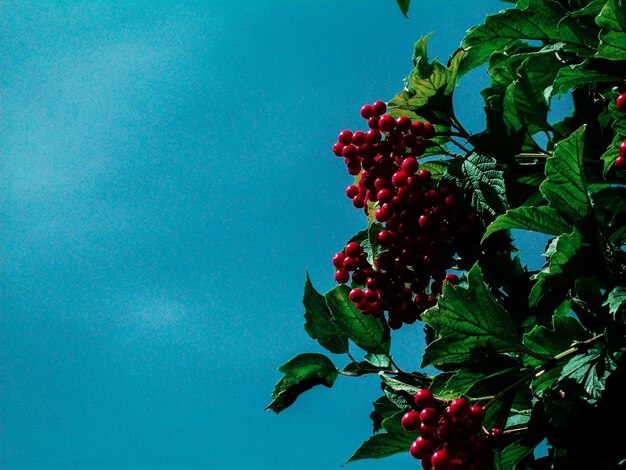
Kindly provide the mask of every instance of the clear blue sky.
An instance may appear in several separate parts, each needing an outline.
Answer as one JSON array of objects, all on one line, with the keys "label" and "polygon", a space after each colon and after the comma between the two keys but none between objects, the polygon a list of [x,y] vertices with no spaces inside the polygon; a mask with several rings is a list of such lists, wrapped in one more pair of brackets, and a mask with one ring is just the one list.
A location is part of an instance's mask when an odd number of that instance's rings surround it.
[{"label": "clear blue sky", "polygon": [[[333,287],[331,257],[366,222],[342,192],[351,181],[342,162],[329,151],[340,129],[363,127],[358,113],[362,104],[393,97],[410,69],[413,42],[432,31],[431,52],[445,62],[468,28],[508,5],[494,0],[415,0],[407,21],[392,0],[315,1],[59,2],[1,1],[0,6],[1,275],[0,280],[0,466],[5,467],[42,467],[303,468],[338,468],[370,433],[371,404],[380,394],[376,379],[339,377],[333,389],[312,390],[279,416],[263,410],[280,375],[275,368],[296,354],[321,349],[304,333],[301,300],[306,269],[320,291]],[[459,114],[469,129],[480,130],[484,122],[480,92],[487,79],[482,70],[466,77],[455,99]],[[421,330],[416,324],[397,333],[394,352],[405,369],[418,366]],[[394,468],[415,465],[408,453],[385,461],[356,462],[346,468]]]}]

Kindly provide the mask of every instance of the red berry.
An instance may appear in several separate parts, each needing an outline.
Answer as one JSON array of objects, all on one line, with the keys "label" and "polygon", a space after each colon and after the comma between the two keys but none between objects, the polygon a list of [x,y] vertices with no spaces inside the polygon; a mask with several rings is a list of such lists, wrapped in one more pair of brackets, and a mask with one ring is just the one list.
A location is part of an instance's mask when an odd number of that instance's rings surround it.
[{"label": "red berry", "polygon": [[428,426],[436,426],[439,420],[440,416],[439,412],[435,408],[429,407],[425,407],[420,413],[420,419],[422,423]]},{"label": "red berry", "polygon": [[338,142],[343,143],[341,144],[347,145],[352,143],[353,133],[349,130],[344,130],[339,133],[338,138]]},{"label": "red berry", "polygon": [[351,301],[355,304],[357,304],[363,300],[364,298],[364,294],[362,289],[358,288],[353,288],[350,292],[348,296],[350,301]]},{"label": "red berry", "polygon": [[421,424],[418,412],[414,411],[409,411],[402,416],[401,423],[403,428],[408,431],[415,431],[419,430],[420,424]]},{"label": "red berry", "polygon": [[626,112],[626,93],[621,93],[617,98],[615,104],[616,102],[617,109],[621,112]]},{"label": "red berry", "polygon": [[438,450],[432,454],[431,458],[431,462],[434,468],[438,470],[441,469],[447,469],[450,463],[451,459],[448,453],[444,450]]},{"label": "red berry", "polygon": [[465,470],[468,468],[466,464],[460,459],[456,458],[451,460],[448,466],[448,470]]},{"label": "red berry", "polygon": [[445,281],[453,285],[457,285],[460,283],[460,279],[459,278],[456,274],[452,273],[446,274]]},{"label": "red berry", "polygon": [[376,144],[380,142],[382,137],[380,131],[379,131],[375,129],[370,129],[366,134],[365,139],[366,137],[366,141],[370,144]]},{"label": "red berry", "polygon": [[408,132],[411,126],[411,120],[409,117],[405,116],[400,116],[396,121],[396,126],[400,131],[404,132]]},{"label": "red berry", "polygon": [[453,399],[449,406],[450,408],[450,412],[453,418],[462,418],[468,414],[469,409],[467,401],[463,398]]},{"label": "red berry", "polygon": [[379,115],[380,116],[382,115],[386,112],[387,108],[386,104],[382,101],[381,100],[377,100],[372,106],[373,111],[375,115]]},{"label": "red berry", "polygon": [[338,142],[333,145],[332,150],[334,154],[334,155],[339,157],[343,156],[343,150],[344,146],[342,143]]},{"label": "red berry", "polygon": [[380,120],[379,116],[372,116],[372,117],[368,119],[368,126],[370,129],[374,129],[378,130],[379,128],[379,120]]},{"label": "red berry", "polygon": [[417,406],[423,408],[431,406],[435,403],[435,398],[431,391],[427,389],[420,389],[415,393],[414,400]]},{"label": "red berry", "polygon": [[428,123],[424,123],[424,129],[422,135],[423,139],[429,139],[433,137],[435,132],[435,129],[433,125]]},{"label": "red berry", "polygon": [[396,128],[396,120],[390,115],[383,115],[380,119],[378,124],[379,124],[380,129],[385,132],[389,132]]},{"label": "red berry", "polygon": [[346,256],[353,258],[357,258],[362,252],[362,248],[360,244],[356,242],[351,242],[346,245],[345,252]]},{"label": "red berry", "polygon": [[419,166],[419,165],[417,161],[414,157],[406,157],[402,162],[401,167],[402,171],[408,175],[413,175],[418,170]]},{"label": "red berry", "polygon": [[352,199],[358,195],[359,193],[359,191],[358,187],[354,185],[351,185],[346,188],[346,194],[348,198]]},{"label": "red berry", "polygon": [[614,162],[614,165],[616,169],[622,170],[626,169],[626,157],[622,156],[618,156]]},{"label": "red berry", "polygon": [[358,268],[359,263],[357,259],[349,256],[344,259],[343,263],[342,268],[348,271],[353,271]]},{"label": "red berry", "polygon": [[408,176],[405,172],[401,171],[397,171],[399,172],[394,173],[392,177],[392,184],[396,187],[401,187],[406,185],[408,180]]},{"label": "red berry", "polygon": [[424,131],[424,123],[420,121],[415,121],[411,123],[410,132],[415,136],[421,137]]},{"label": "red berry", "polygon": [[333,266],[338,269],[341,269],[343,266],[343,262],[346,257],[345,253],[340,252],[340,253],[335,254],[332,259]]},{"label": "red berry", "polygon": [[475,405],[471,406],[468,412],[470,420],[481,423],[484,419],[485,415],[485,411],[483,407],[478,405]]},{"label": "red berry", "polygon": [[361,109],[360,112],[361,117],[365,119],[367,119],[371,118],[374,114],[373,107],[370,105],[365,104]]},{"label": "red berry", "polygon": [[411,450],[412,448],[418,456],[414,455],[412,451],[411,454],[416,458],[420,458],[426,455],[431,453],[435,448],[433,441],[424,438],[420,435],[414,442],[411,446]]},{"label": "red berry", "polygon": [[335,281],[340,284],[345,284],[349,281],[350,277],[350,275],[348,271],[344,269],[340,269],[338,270],[337,270],[334,276]]}]

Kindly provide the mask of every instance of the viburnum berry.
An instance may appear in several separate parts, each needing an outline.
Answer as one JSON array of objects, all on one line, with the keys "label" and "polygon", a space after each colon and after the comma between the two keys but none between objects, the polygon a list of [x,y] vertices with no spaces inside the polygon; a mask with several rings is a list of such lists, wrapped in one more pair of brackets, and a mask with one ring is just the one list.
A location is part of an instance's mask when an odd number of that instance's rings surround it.
[{"label": "viburnum berry", "polygon": [[418,407],[423,408],[431,406],[435,404],[435,399],[433,393],[428,389],[419,389],[415,394],[414,399],[415,403]]},{"label": "viburnum berry", "polygon": [[625,140],[620,144],[619,149],[619,155],[622,156],[626,156],[626,140]]},{"label": "viburnum berry", "polygon": [[381,100],[377,100],[372,106],[374,114],[377,115],[381,116],[382,115],[386,112],[387,108],[386,104],[382,101]]},{"label": "viburnum berry", "polygon": [[626,156],[619,155],[614,162],[615,169],[622,170],[626,169]]},{"label": "viburnum berry", "polygon": [[421,422],[420,420],[419,413],[415,411],[411,410],[411,411],[406,412],[403,416],[401,420],[401,424],[404,429],[408,431],[415,431],[419,430]]},{"label": "viburnum berry", "polygon": [[366,104],[361,108],[360,113],[361,117],[365,119],[368,119],[370,118],[375,114],[371,105]]},{"label": "viburnum berry", "polygon": [[626,93],[621,93],[616,99],[615,103],[618,110],[618,111],[622,112],[626,112]]},{"label": "viburnum berry", "polygon": [[344,269],[340,269],[336,271],[334,278],[337,283],[341,284],[345,284],[349,281],[350,277],[350,275],[348,271]]},{"label": "viburnum berry", "polygon": [[432,454],[431,458],[431,462],[434,468],[438,470],[443,469],[448,469],[449,464],[451,459],[448,453],[444,450],[437,450]]},{"label": "viburnum berry", "polygon": [[360,244],[356,242],[351,242],[346,245],[345,252],[346,256],[353,258],[355,258],[359,256],[362,252],[362,248]]}]

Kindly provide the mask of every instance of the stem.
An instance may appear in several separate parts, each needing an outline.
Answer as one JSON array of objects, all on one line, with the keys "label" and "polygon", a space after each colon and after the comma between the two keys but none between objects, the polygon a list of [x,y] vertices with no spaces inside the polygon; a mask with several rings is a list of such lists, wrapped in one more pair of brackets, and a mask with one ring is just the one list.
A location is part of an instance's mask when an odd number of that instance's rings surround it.
[{"label": "stem", "polygon": [[470,153],[470,150],[469,150],[463,145],[459,142],[452,138],[448,139],[455,145],[467,153]]},{"label": "stem", "polygon": [[349,351],[346,351],[346,353],[351,361],[357,368],[357,369],[361,369],[361,367],[357,360],[353,357]]}]

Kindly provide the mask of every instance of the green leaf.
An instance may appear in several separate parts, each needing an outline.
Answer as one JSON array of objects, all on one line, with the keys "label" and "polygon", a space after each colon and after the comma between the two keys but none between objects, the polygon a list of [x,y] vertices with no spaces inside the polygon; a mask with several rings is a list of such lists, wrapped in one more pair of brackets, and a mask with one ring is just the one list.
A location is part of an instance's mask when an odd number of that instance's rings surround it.
[{"label": "green leaf", "polygon": [[383,395],[373,403],[374,410],[370,413],[370,417],[373,423],[373,432],[375,433],[379,432],[382,428],[382,424],[384,419],[397,413],[401,411],[396,404],[395,404],[385,395]]},{"label": "green leaf", "polygon": [[338,330],[349,337],[358,346],[367,352],[374,354],[389,354],[390,346],[390,338],[389,329],[386,323],[383,319],[363,315],[348,298],[350,288],[345,285],[339,285],[324,295],[327,304],[331,312],[333,321]]},{"label": "green leaf", "polygon": [[295,402],[299,395],[317,385],[322,385],[331,388],[338,374],[337,370],[333,363],[324,355],[316,353],[304,353],[293,358],[278,368],[284,375],[276,385],[272,394],[273,401],[264,409],[279,413]]},{"label": "green leaf", "polygon": [[500,230],[519,229],[553,235],[560,235],[571,231],[572,227],[565,221],[555,209],[547,206],[541,206],[539,207],[519,207],[514,209],[510,209],[504,214],[497,217],[487,228],[481,242],[485,240],[489,235]]},{"label": "green leaf", "polygon": [[[552,320],[552,329],[537,325],[529,332],[524,335],[523,342],[524,346],[537,355],[542,355],[549,358],[554,357],[571,347],[574,342],[588,339],[589,335],[576,318],[568,316],[554,316]],[[537,393],[544,389],[553,385],[558,379],[562,369],[567,361],[561,360],[551,365],[546,372],[533,380],[532,385],[533,393]],[[549,361],[540,359],[530,355],[524,355],[524,365],[535,368]]]},{"label": "green leaf", "polygon": [[476,263],[468,273],[468,286],[453,286],[444,282],[443,293],[437,305],[424,312],[422,318],[436,333],[436,339],[427,345],[422,360],[422,366],[464,362],[480,361],[486,355],[498,352],[509,352],[519,350],[521,345],[515,328],[508,314],[497,301],[483,280],[481,270]]},{"label": "green leaf", "polygon": [[408,13],[410,4],[410,0],[396,0],[397,3],[403,15],[407,18],[408,18]]},{"label": "green leaf", "polygon": [[540,186],[540,190],[552,208],[558,211],[573,221],[578,221],[590,212],[591,206],[587,190],[583,166],[583,158],[585,127],[583,126],[576,131],[570,136],[557,144],[553,156],[548,159],[545,166],[546,179]]},{"label": "green leaf", "polygon": [[618,81],[619,77],[609,74],[599,72],[589,67],[589,61],[587,60],[579,64],[569,65],[561,68],[553,84],[546,92],[549,96],[557,95],[561,96],[575,88],[590,84],[614,83]]},{"label": "green leaf", "polygon": [[594,214],[602,226],[603,231],[608,237],[609,241],[613,242],[620,246],[622,245],[622,241],[626,235],[626,187],[622,186],[610,186],[604,185],[598,185],[600,189],[594,192],[595,187],[590,188],[590,195]]},{"label": "green leaf", "polygon": [[513,443],[505,448],[501,453],[500,462],[500,468],[505,469],[511,469],[525,457],[531,454],[534,450],[534,446],[530,446],[519,443]]},{"label": "green leaf", "polygon": [[405,431],[401,426],[401,418],[404,412],[402,411],[383,420],[382,425],[387,432],[373,435],[362,444],[347,461],[346,463],[364,459],[375,459],[387,457],[402,452],[407,452],[413,442],[414,442],[418,434]]},{"label": "green leaf", "polygon": [[609,0],[605,5],[600,15],[596,19],[597,25],[601,28],[600,37],[600,44],[596,56],[612,60],[626,60],[626,14],[623,13],[626,8],[622,0]]},{"label": "green leaf", "polygon": [[414,405],[414,397],[417,390],[429,387],[431,380],[425,375],[422,377],[416,377],[414,373],[412,376],[404,375],[398,375],[394,377],[389,376],[382,372],[378,374],[383,382],[383,390],[388,399],[401,409],[411,409]]},{"label": "green leaf", "polygon": [[598,350],[592,350],[585,353],[579,354],[571,358],[563,368],[560,378],[560,380],[567,378],[572,379],[582,385],[593,401],[597,400],[601,395],[605,387],[608,376],[615,370],[616,366],[615,362],[606,354]]},{"label": "green leaf", "polygon": [[305,308],[305,330],[311,338],[317,340],[322,347],[333,353],[339,354],[348,352],[348,337],[337,329],[333,321],[332,315],[327,305],[326,300],[313,286],[307,272],[303,298],[302,302]]},{"label": "green leaf", "polygon": [[549,0],[530,0],[526,9],[510,9],[487,17],[484,24],[470,29],[464,40],[463,47],[467,52],[461,64],[460,75],[479,66],[488,60],[492,53],[503,49],[521,39],[540,40],[546,43],[563,43],[571,50],[582,56],[590,56],[596,51],[594,46],[597,42],[594,31],[584,31],[579,25],[574,17],[568,17],[567,12],[557,1]]},{"label": "green leaf", "polygon": [[420,169],[424,169],[429,171],[431,173],[432,179],[436,181],[440,179],[444,174],[448,168],[448,164],[443,160],[441,161],[436,161],[420,162]]},{"label": "green leaf", "polygon": [[496,160],[489,156],[472,153],[460,165],[456,162],[448,168],[448,174],[457,179],[462,187],[465,196],[470,198],[472,206],[480,216],[482,220],[490,220],[496,216],[505,212],[508,208],[503,173],[498,167]]},{"label": "green leaf", "polygon": [[504,375],[507,376],[514,375],[518,372],[519,368],[513,368],[509,367],[491,372],[487,372],[483,370],[478,370],[460,369],[455,372],[453,376],[449,378],[446,384],[445,393],[446,396],[452,396],[456,397],[468,394],[472,389],[481,382],[496,377]]},{"label": "green leaf", "polygon": [[626,287],[622,286],[617,286],[609,293],[607,299],[603,305],[608,306],[610,314],[615,318],[617,314],[620,310],[623,310],[626,305]]},{"label": "green leaf", "polygon": [[583,248],[587,246],[582,235],[575,229],[571,234],[564,234],[552,240],[545,254],[549,259],[547,266],[534,276],[537,281],[530,291],[530,306],[536,306],[544,295],[557,286],[562,285],[573,280],[580,275],[582,270],[588,269],[587,263],[583,260],[581,256]]}]

